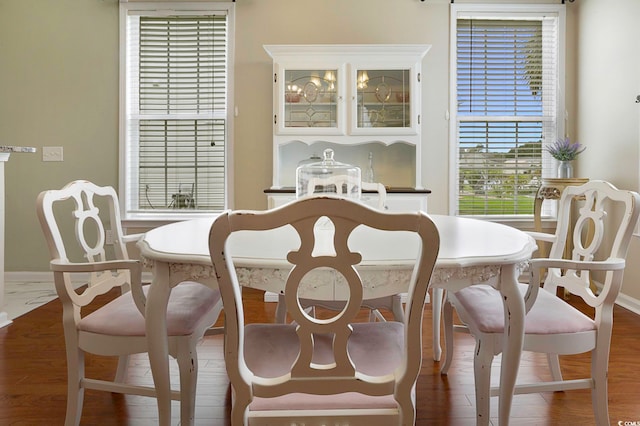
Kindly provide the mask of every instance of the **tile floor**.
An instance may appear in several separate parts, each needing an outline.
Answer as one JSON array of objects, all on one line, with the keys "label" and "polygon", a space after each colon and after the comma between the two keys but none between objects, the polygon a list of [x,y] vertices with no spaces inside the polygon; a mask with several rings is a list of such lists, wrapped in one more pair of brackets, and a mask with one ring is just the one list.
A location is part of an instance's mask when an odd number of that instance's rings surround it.
[{"label": "tile floor", "polygon": [[12,320],[56,298],[57,296],[54,288],[54,284],[50,281],[43,282],[31,281],[27,282],[23,281],[5,281],[5,309],[10,320]]}]

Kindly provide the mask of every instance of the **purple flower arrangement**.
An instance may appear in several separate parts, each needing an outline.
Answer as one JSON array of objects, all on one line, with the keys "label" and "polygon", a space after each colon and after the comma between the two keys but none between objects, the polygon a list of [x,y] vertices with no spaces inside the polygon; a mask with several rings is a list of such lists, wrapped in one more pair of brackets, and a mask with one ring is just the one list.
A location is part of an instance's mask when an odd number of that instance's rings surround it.
[{"label": "purple flower arrangement", "polygon": [[583,147],[579,142],[572,143],[568,137],[563,139],[559,139],[553,144],[546,147],[546,150],[556,159],[560,161],[572,161],[581,153],[587,148]]}]

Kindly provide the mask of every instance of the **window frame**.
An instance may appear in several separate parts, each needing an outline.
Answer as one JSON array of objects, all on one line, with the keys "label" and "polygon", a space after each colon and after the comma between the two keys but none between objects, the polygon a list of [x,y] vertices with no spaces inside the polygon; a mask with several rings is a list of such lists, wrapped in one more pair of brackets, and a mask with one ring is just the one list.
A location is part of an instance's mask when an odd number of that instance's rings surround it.
[{"label": "window frame", "polygon": [[[557,73],[558,77],[556,89],[557,93],[555,118],[556,130],[556,139],[566,135],[565,75],[566,15],[565,5],[551,4],[487,4],[456,3],[450,5],[450,81],[449,140],[450,145],[449,154],[449,214],[458,215],[459,183],[458,185],[459,167],[458,134],[459,120],[457,108],[458,97],[457,90],[457,19],[483,18],[487,19],[494,18],[500,19],[539,18],[545,15],[554,15],[557,19]],[[554,161],[543,147],[556,141],[554,140],[543,141],[542,158],[542,179],[555,176]],[[475,215],[469,216],[475,218],[511,222],[524,221],[529,222],[533,217],[533,210],[531,214],[511,215]],[[556,215],[555,206],[544,205],[543,210],[543,219],[554,219]]]},{"label": "window frame", "polygon": [[[119,56],[120,62],[119,93],[119,195],[123,225],[133,227],[145,227],[205,216],[210,217],[226,209],[233,208],[233,170],[234,110],[234,58],[235,26],[235,3],[217,1],[197,2],[150,2],[130,0],[119,4]],[[227,16],[227,93],[225,121],[226,138],[224,168],[225,177],[224,192],[224,208],[220,210],[212,210],[162,209],[157,212],[149,211],[133,211],[127,171],[130,161],[128,154],[131,142],[128,138],[127,131],[128,126],[127,111],[129,104],[127,97],[127,79],[128,67],[127,48],[128,44],[127,17],[131,12],[143,16],[159,16],[209,14],[223,11]]]}]

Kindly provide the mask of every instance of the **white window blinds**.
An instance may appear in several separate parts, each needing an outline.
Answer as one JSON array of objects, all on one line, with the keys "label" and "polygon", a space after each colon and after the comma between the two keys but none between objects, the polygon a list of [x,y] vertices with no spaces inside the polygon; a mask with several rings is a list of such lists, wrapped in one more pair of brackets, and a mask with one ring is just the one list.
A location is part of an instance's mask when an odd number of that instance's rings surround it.
[{"label": "white window blinds", "polygon": [[456,76],[457,196],[456,215],[491,215],[504,216],[533,214],[534,197],[542,176],[547,176],[551,163],[543,148],[545,144],[552,143],[558,138],[558,53],[557,18],[550,16],[530,17],[525,18],[458,18],[456,22]]},{"label": "white window blinds", "polygon": [[205,14],[173,12],[170,16],[132,12],[127,15],[127,58],[126,169],[126,213],[162,211],[181,209],[207,211],[222,211],[225,207],[227,123],[228,27],[226,13]]}]

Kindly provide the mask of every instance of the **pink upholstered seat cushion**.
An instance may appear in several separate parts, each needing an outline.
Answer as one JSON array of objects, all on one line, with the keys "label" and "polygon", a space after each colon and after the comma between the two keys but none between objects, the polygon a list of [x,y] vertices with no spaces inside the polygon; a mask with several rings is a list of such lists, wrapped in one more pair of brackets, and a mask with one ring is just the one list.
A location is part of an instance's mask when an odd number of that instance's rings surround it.
[{"label": "pink upholstered seat cushion", "polygon": [[[397,322],[368,322],[352,324],[353,332],[349,341],[349,352],[358,372],[374,376],[392,373],[400,363],[404,349],[404,324]],[[245,327],[245,342],[244,353],[247,365],[254,374],[264,377],[277,377],[289,372],[298,354],[298,337],[293,324],[250,324]],[[371,397],[353,392],[322,396],[297,393],[275,398],[255,398],[250,406],[250,410],[260,410],[341,408],[395,408],[397,404],[392,396]],[[316,363],[330,363],[333,359],[329,336],[316,336],[316,350],[312,361]]]},{"label": "pink upholstered seat cushion", "polygon": [[[533,306],[526,316],[525,329],[525,334],[553,334],[572,333],[595,330],[595,324],[593,320],[560,298],[541,288],[538,292],[538,296]],[[504,329],[504,308],[500,293],[493,287],[486,285],[475,285],[463,289],[455,293],[455,297],[462,306],[476,321],[480,330],[486,333],[502,333]],[[527,285],[519,284],[520,293],[524,295],[527,289]]]},{"label": "pink upholstered seat cushion", "polygon": [[[220,293],[196,282],[183,282],[172,289],[167,309],[167,319],[168,335],[175,336],[190,335],[202,317],[217,304],[220,299]],[[82,319],[78,324],[78,328],[82,331],[115,336],[145,336],[145,320],[135,304],[131,293],[125,293]],[[149,290],[145,287],[145,293]]]},{"label": "pink upholstered seat cushion", "polygon": [[[353,331],[349,341],[349,352],[358,372],[371,375],[382,375],[391,373],[399,363],[403,352],[404,327],[402,323],[390,321],[386,322],[357,323],[353,324]],[[289,324],[250,324],[245,327],[245,342],[244,353],[247,364],[254,374],[263,377],[277,377],[287,373],[290,369],[298,354],[298,337],[295,330],[297,325]],[[330,340],[328,336],[315,336],[316,348],[312,362],[321,364],[333,362],[333,354]]]}]

